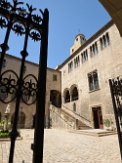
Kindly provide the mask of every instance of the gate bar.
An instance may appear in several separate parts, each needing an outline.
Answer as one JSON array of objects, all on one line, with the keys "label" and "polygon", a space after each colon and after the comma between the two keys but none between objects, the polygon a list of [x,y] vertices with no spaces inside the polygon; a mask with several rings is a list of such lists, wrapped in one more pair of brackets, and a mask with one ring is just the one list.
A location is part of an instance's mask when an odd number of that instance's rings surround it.
[{"label": "gate bar", "polygon": [[34,139],[34,143],[32,147],[33,151],[33,163],[43,163],[43,149],[44,131],[44,124],[45,108],[45,104],[46,86],[46,80],[47,62],[47,57],[48,39],[48,29],[49,13],[47,9],[45,9],[44,14],[44,16],[42,26],[42,37],[41,41],[40,56],[39,70],[38,77],[38,87],[37,100],[36,115],[35,126]]},{"label": "gate bar", "polygon": [[110,90],[112,99],[113,107],[115,118],[117,130],[119,143],[120,149],[121,159],[122,161],[122,134],[120,128],[120,126],[117,114],[116,104],[113,91],[112,81],[113,80],[109,79]]}]

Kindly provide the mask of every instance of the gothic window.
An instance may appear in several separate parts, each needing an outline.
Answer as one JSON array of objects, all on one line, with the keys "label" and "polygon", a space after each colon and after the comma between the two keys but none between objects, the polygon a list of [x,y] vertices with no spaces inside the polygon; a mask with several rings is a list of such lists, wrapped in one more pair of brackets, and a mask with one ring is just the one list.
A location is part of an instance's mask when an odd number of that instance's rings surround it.
[{"label": "gothic window", "polygon": [[90,56],[92,57],[98,53],[98,49],[97,42],[96,42],[90,46]]},{"label": "gothic window", "polygon": [[74,60],[74,66],[75,68],[79,67],[80,63],[80,60],[78,55]]},{"label": "gothic window", "polygon": [[66,103],[70,102],[70,95],[68,90],[66,90],[64,94],[64,102]]},{"label": "gothic window", "polygon": [[108,46],[109,46],[110,42],[109,33],[108,32],[100,38],[100,42],[101,50]]},{"label": "gothic window", "polygon": [[73,62],[71,61],[68,65],[68,72],[71,72],[73,69]]},{"label": "gothic window", "polygon": [[97,71],[96,70],[88,74],[89,90],[92,91],[99,89],[99,84]]},{"label": "gothic window", "polygon": [[108,32],[106,34],[106,39],[108,46],[110,44],[110,40]]},{"label": "gothic window", "polygon": [[98,48],[97,43],[96,41],[94,45],[95,47],[95,54],[99,53],[98,52]]},{"label": "gothic window", "polygon": [[78,100],[78,92],[77,87],[74,87],[71,91],[71,100],[73,101]]},{"label": "gothic window", "polygon": [[81,53],[81,57],[82,63],[86,62],[88,59],[88,53],[86,49],[85,51]]}]

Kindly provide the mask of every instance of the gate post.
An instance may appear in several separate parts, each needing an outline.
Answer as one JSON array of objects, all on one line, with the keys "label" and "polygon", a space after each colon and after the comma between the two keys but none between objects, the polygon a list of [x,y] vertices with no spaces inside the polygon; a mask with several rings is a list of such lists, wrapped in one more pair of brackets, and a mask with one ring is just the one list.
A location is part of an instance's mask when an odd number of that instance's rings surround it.
[{"label": "gate post", "polygon": [[[118,115],[119,117],[118,113],[115,99],[114,94],[115,93],[114,90],[113,91],[114,84],[113,86],[112,81],[113,80],[109,79],[110,92],[111,92],[112,101],[114,113],[116,124],[118,137],[120,149],[121,159],[122,161],[122,132],[120,128],[120,124],[121,126],[122,124],[119,123]],[[118,109],[122,109],[122,105],[121,108]],[[114,89],[118,89],[116,88],[114,88]]]},{"label": "gate post", "polygon": [[42,37],[41,41],[40,58],[39,68],[38,79],[38,84],[37,101],[36,113],[35,128],[34,139],[34,143],[32,147],[33,151],[33,163],[42,163],[43,161],[43,148],[44,130],[44,124],[45,108],[45,104],[46,86],[46,80],[47,62],[47,57],[48,39],[48,27],[49,13],[47,9],[45,9],[44,14],[44,16],[42,26]]}]

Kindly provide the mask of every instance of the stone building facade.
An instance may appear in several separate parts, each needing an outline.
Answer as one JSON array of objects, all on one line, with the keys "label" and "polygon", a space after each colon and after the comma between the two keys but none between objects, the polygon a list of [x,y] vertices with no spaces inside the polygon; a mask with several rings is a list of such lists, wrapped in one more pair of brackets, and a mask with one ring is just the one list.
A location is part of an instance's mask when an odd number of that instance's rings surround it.
[{"label": "stone building facade", "polygon": [[[55,69],[48,68],[47,71],[46,96],[46,100],[45,123],[45,127],[51,127],[73,128],[78,129],[86,127],[95,128],[105,128],[105,121],[109,120],[113,128],[115,127],[115,123],[112,103],[109,85],[109,79],[122,75],[122,39],[116,26],[112,21],[110,21],[90,38],[87,41],[83,34],[78,34],[75,38],[74,43],[70,49],[70,54],[68,58],[60,65]],[[25,128],[31,128],[34,122],[35,108],[36,108],[35,104],[28,107],[25,104],[21,103],[20,116],[21,122]],[[16,68],[16,72],[19,73],[19,69],[17,68],[20,64],[20,59],[9,55],[6,55],[5,65],[3,70],[12,69]],[[25,69],[25,75],[30,73],[30,72],[36,76],[38,75],[38,65],[27,61]],[[0,103],[0,111],[3,118],[5,110],[7,106]],[[10,103],[11,112],[10,113],[10,120],[14,112],[14,108],[15,102]]]},{"label": "stone building facade", "polygon": [[[50,100],[54,101],[54,97],[56,102],[53,102],[55,105],[59,107],[60,105],[60,101],[58,101],[58,97],[60,99],[59,95],[60,95],[61,86],[60,84],[61,78],[60,71],[49,68],[47,68],[47,74],[46,93],[46,98],[45,109],[46,107],[45,114],[45,127],[47,127],[49,126],[49,122],[48,120],[50,115],[49,110],[49,108]],[[29,106],[21,102],[20,106],[19,121],[19,127],[22,128],[33,128],[35,119],[36,104],[29,105]],[[6,55],[4,62],[3,68],[3,72],[7,70],[13,70],[18,74],[19,74],[19,70],[21,62],[22,61],[18,58],[10,55]],[[38,76],[38,64],[33,63],[28,61],[26,61],[25,68],[24,77],[29,74],[34,74],[37,79]],[[9,104],[10,109],[10,113],[9,120],[11,122],[13,121],[15,105],[15,101],[14,101]],[[0,102],[0,111],[1,115],[0,119],[4,119],[5,111],[8,105]]]},{"label": "stone building facade", "polygon": [[61,64],[58,68],[61,72],[61,83],[62,105],[62,109],[66,110],[67,109],[74,112],[74,118],[76,113],[79,117],[79,120],[84,118],[89,121],[92,128],[103,128],[106,120],[110,120],[114,124],[114,118],[113,109],[110,91],[109,84],[109,79],[122,75],[122,39],[116,26],[111,20],[109,23],[108,23],[87,41],[84,36],[80,34],[75,37],[74,43],[70,50],[70,57]]}]

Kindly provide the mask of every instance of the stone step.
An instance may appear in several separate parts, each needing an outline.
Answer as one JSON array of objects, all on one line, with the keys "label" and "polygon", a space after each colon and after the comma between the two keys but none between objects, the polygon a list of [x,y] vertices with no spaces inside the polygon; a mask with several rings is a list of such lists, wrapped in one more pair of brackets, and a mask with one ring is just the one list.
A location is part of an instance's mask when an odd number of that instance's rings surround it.
[{"label": "stone step", "polygon": [[115,131],[110,131],[103,129],[89,129],[87,130],[70,130],[69,132],[75,133],[78,134],[86,135],[98,137],[112,135],[117,134],[117,132]]}]

